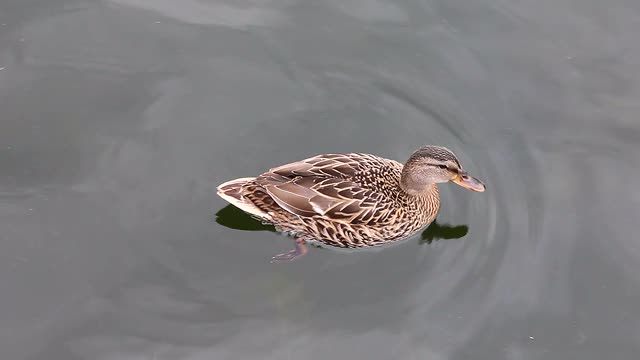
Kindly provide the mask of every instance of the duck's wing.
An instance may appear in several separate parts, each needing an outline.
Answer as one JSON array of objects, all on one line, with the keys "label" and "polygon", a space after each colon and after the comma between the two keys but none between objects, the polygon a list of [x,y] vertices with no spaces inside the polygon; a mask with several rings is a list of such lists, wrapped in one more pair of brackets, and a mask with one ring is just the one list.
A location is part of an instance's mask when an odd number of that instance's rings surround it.
[{"label": "duck's wing", "polygon": [[388,205],[381,193],[363,183],[361,174],[368,172],[371,158],[365,154],[325,154],[274,168],[256,178],[255,183],[262,187],[271,198],[282,208],[296,215],[307,217],[319,215],[332,220],[354,223],[365,223],[379,218],[388,212]]}]

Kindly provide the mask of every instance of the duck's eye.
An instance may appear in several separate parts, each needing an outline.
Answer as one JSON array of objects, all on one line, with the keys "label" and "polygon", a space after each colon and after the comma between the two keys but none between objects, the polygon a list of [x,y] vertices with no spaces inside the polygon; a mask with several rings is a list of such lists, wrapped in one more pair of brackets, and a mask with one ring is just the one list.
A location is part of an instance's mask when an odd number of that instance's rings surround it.
[{"label": "duck's eye", "polygon": [[447,166],[445,165],[439,164],[441,165],[437,165],[438,168],[443,169],[447,169]]}]

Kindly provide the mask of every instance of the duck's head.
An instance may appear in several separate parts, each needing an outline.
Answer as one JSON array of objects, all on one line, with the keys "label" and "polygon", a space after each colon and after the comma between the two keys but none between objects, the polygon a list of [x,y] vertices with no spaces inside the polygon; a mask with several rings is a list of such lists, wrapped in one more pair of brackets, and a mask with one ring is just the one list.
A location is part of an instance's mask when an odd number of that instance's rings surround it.
[{"label": "duck's head", "polygon": [[413,153],[404,165],[401,178],[401,187],[408,193],[414,195],[426,192],[430,185],[437,183],[442,183],[451,181],[467,189],[478,192],[483,192],[486,186],[479,180],[471,176],[463,169],[454,153],[448,149],[444,147],[428,145],[420,148]]}]

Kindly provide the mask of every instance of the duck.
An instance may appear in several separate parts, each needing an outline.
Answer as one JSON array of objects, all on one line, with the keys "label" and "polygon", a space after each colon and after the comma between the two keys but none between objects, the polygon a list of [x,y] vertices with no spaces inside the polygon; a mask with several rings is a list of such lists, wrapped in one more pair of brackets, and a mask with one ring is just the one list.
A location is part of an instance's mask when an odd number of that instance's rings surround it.
[{"label": "duck", "polygon": [[255,177],[239,178],[222,183],[217,188],[217,194],[223,199],[265,224],[273,225],[277,231],[291,236],[296,244],[294,250],[273,256],[271,262],[288,262],[307,254],[307,242],[329,247],[353,249],[376,247],[409,238],[434,221],[440,209],[440,196],[437,184],[451,182],[471,191],[485,192],[485,184],[465,171],[454,153],[444,146],[426,145],[415,150],[403,164],[397,161],[366,153],[322,154],[273,168]]}]

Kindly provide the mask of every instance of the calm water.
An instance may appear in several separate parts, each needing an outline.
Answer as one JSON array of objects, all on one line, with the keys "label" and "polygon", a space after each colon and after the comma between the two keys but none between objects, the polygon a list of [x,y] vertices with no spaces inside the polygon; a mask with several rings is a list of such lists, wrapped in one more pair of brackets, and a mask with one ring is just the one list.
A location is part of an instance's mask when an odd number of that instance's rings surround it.
[{"label": "calm water", "polygon": [[[640,42],[640,2],[628,0],[597,1],[539,0],[327,0],[323,1],[107,0],[4,0],[0,5],[0,346],[3,360],[158,359],[483,359],[640,359],[640,245],[636,229],[640,207]],[[489,185],[486,194],[471,193],[453,185],[441,186],[443,205],[436,224],[421,235],[384,250],[350,254],[315,248],[297,263],[270,265],[269,257],[292,247],[291,240],[271,232],[234,211],[215,195],[215,186],[228,179],[254,175],[272,166],[324,152],[368,152],[403,161],[418,145],[443,144],[456,152],[467,169]]]}]

